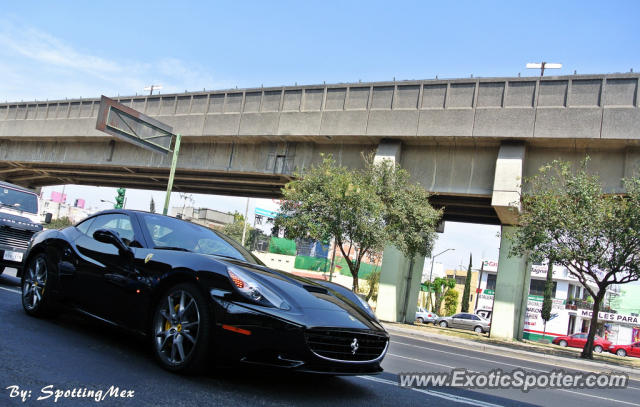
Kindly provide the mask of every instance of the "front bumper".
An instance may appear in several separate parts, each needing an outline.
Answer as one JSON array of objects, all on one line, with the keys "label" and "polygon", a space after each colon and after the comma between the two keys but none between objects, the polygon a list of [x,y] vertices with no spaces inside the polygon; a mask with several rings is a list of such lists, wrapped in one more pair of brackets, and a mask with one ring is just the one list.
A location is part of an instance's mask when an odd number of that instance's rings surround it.
[{"label": "front bumper", "polygon": [[[383,352],[372,360],[359,361],[338,359],[323,357],[311,349],[307,341],[307,334],[314,331],[305,326],[231,302],[220,303],[214,299],[214,307],[216,326],[216,344],[217,356],[229,361],[233,361],[260,366],[273,367],[304,372],[337,375],[350,375],[377,374],[383,371],[380,364],[384,357],[388,346],[388,333],[375,332],[375,336],[386,337],[386,344]],[[323,327],[324,330],[339,330],[352,336],[372,334],[365,331],[357,331],[336,327]],[[231,331],[230,327],[237,328]]]}]

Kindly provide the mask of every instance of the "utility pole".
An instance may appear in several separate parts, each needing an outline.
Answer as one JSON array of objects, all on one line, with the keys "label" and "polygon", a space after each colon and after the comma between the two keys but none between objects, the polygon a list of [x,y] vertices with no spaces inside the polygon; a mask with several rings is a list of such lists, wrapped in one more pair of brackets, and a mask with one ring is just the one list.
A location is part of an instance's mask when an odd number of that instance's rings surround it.
[{"label": "utility pole", "polygon": [[243,224],[243,230],[241,242],[242,246],[244,246],[245,242],[246,231],[247,227],[248,214],[249,204],[250,198],[247,198],[245,212]]}]

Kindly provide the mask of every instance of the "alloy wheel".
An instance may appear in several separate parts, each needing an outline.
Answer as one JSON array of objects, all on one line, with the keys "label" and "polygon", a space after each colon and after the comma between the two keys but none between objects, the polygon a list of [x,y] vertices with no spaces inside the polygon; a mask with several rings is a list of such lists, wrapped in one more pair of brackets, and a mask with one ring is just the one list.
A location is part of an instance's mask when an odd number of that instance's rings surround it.
[{"label": "alloy wheel", "polygon": [[44,256],[36,256],[29,264],[27,268],[26,273],[23,279],[22,293],[24,306],[28,311],[36,311],[42,302],[46,286],[47,276],[47,266]]},{"label": "alloy wheel", "polygon": [[182,289],[178,289],[169,292],[165,298],[159,302],[153,326],[155,336],[154,341],[157,353],[164,362],[171,366],[177,366],[184,365],[190,358],[196,347],[200,332],[200,313],[197,302],[190,293]]}]

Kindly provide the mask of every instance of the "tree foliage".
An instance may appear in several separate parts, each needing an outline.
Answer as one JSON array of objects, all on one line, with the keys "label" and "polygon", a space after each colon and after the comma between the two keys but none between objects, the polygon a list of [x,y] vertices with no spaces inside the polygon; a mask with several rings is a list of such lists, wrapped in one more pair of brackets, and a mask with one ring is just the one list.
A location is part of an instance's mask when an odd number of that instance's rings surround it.
[{"label": "tree foliage", "polygon": [[566,162],[555,161],[541,168],[537,175],[525,181],[525,192],[521,199],[520,226],[510,238],[515,241],[510,254],[519,256],[530,255],[539,258],[553,259],[554,263],[564,266],[575,277],[594,299],[593,314],[587,341],[581,357],[592,358],[593,341],[596,332],[598,312],[608,286],[636,281],[640,278],[640,178],[622,180],[626,194],[604,194],[599,178],[587,172],[588,158],[575,170]]},{"label": "tree foliage", "polygon": [[155,202],[152,196],[151,198],[149,208],[149,212],[154,213],[155,213]]},{"label": "tree foliage", "polygon": [[[236,211],[233,215],[234,217],[234,222],[226,225],[222,227],[222,232],[235,240],[240,243],[242,238],[243,230],[246,223],[246,233],[251,237],[253,229],[245,220],[244,216]],[[250,242],[245,240],[245,247],[251,247]]]},{"label": "tree foliage", "polygon": [[469,312],[469,303],[470,291],[472,272],[472,254],[470,254],[469,266],[468,267],[461,303],[461,311],[467,313],[465,312]]},{"label": "tree foliage", "polygon": [[409,182],[409,173],[388,161],[374,163],[371,156],[365,158],[364,169],[356,170],[337,165],[332,156],[323,157],[322,163],[308,169],[304,174],[296,174],[296,179],[285,185],[279,216],[275,220],[276,227],[285,229],[288,238],[307,237],[321,241],[334,239],[353,276],[353,290],[358,291],[358,271],[365,254],[382,251],[386,244],[392,243],[410,257],[430,254],[435,236],[435,227],[442,213],[433,209],[428,202],[428,193],[422,188]]},{"label": "tree foliage", "polygon": [[455,314],[457,310],[458,301],[459,293],[456,289],[449,289],[444,296],[445,315],[449,316]]},{"label": "tree foliage", "polygon": [[552,296],[553,288],[553,260],[550,258],[547,270],[547,275],[545,284],[543,301],[541,311],[541,317],[544,322],[543,339],[546,333],[546,326],[547,322],[551,319],[551,314],[553,302]]},{"label": "tree foliage", "polygon": [[430,290],[429,295],[432,291],[434,293],[435,297],[434,303],[432,309],[433,312],[440,313],[440,310],[444,296],[448,290],[455,288],[456,283],[455,279],[451,278],[447,278],[437,277],[431,282],[424,282],[423,284]]}]

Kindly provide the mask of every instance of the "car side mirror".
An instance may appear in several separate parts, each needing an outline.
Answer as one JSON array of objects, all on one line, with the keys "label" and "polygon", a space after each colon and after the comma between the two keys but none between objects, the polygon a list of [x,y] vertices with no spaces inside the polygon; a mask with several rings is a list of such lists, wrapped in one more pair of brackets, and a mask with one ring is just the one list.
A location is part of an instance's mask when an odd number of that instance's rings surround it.
[{"label": "car side mirror", "polygon": [[52,220],[52,213],[48,212],[45,214],[44,223],[46,224],[50,224]]},{"label": "car side mirror", "polygon": [[105,229],[99,229],[94,232],[93,238],[98,241],[107,244],[111,244],[117,247],[120,251],[127,252],[131,252],[130,248],[126,245],[117,232],[111,230]]}]

